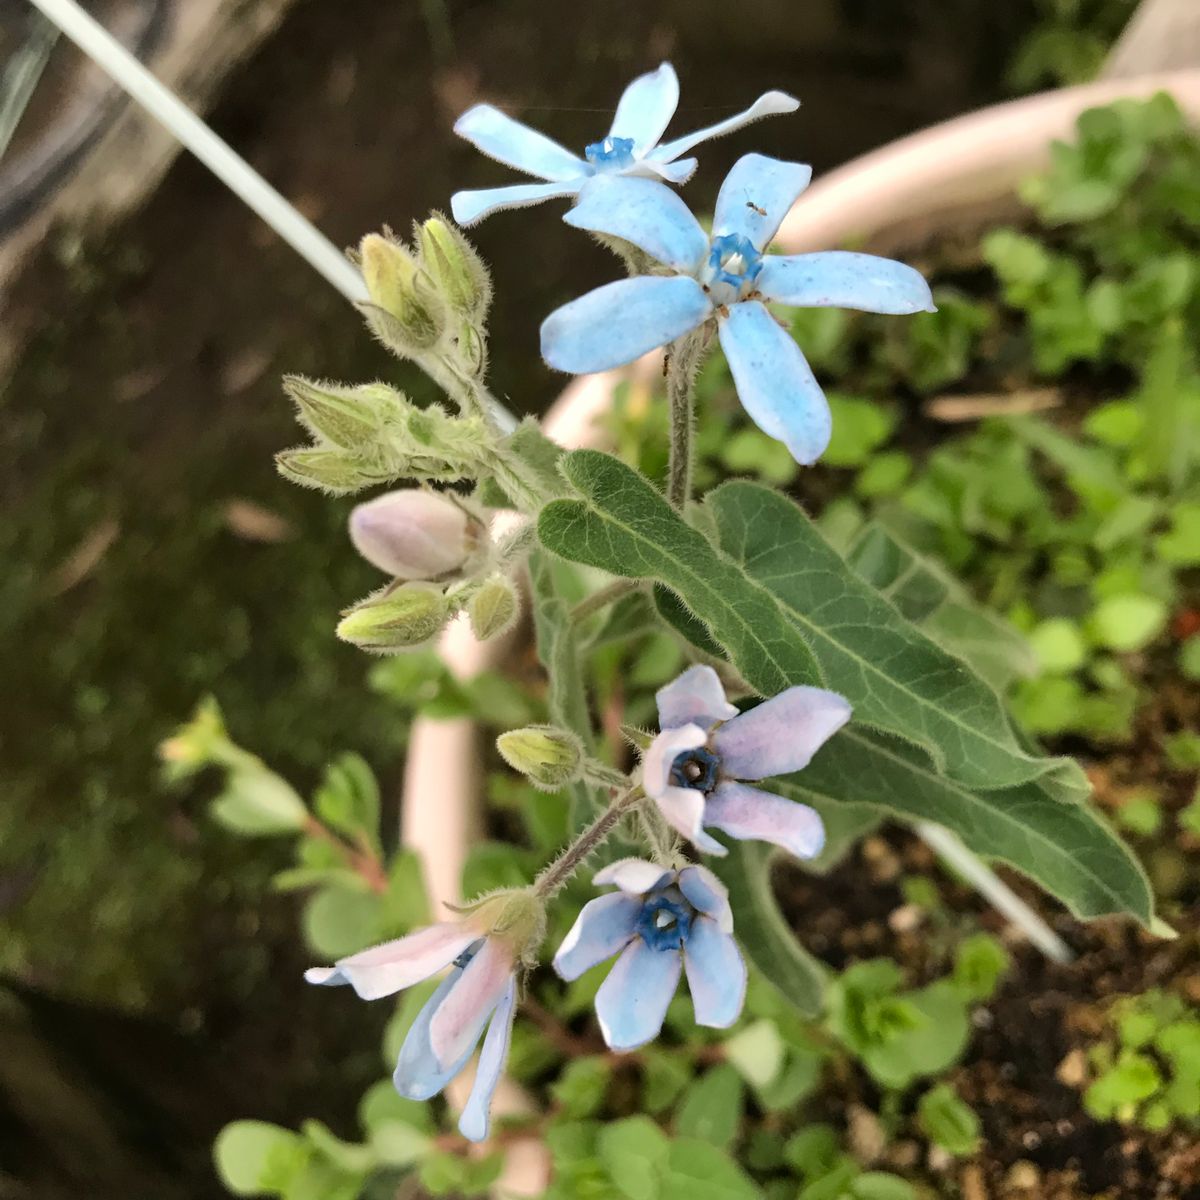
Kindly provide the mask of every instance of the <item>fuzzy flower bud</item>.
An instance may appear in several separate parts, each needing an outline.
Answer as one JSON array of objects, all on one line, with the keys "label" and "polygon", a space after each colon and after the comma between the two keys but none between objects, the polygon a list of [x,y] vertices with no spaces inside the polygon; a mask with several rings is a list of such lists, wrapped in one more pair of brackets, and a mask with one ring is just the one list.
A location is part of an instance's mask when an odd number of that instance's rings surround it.
[{"label": "fuzzy flower bud", "polygon": [[428,279],[422,276],[419,265],[408,249],[391,237],[370,233],[360,243],[361,269],[372,307],[368,312],[368,319],[376,333],[391,347],[403,353],[411,349],[425,349],[437,342],[444,328],[444,315],[440,301]]},{"label": "fuzzy flower bud", "polygon": [[441,630],[449,615],[449,607],[440,588],[427,583],[411,582],[393,590],[368,598],[348,611],[335,630],[339,637],[366,650],[377,653],[390,653],[419,646],[433,637]]},{"label": "fuzzy flower bud", "polygon": [[283,382],[284,390],[297,406],[299,420],[315,437],[347,450],[355,450],[371,446],[377,441],[384,417],[401,411],[402,398],[383,383],[351,387],[309,380],[299,376],[285,376]]},{"label": "fuzzy flower bud", "polygon": [[524,775],[538,788],[548,791],[556,791],[581,778],[584,757],[582,745],[573,733],[553,726],[530,726],[504,733],[498,737],[496,745],[501,755],[512,768]]},{"label": "fuzzy flower bud", "polygon": [[377,480],[354,455],[339,449],[300,447],[276,453],[275,460],[279,472],[293,482],[307,487],[319,489],[335,494],[347,494],[362,489]]},{"label": "fuzzy flower bud", "polygon": [[422,265],[449,306],[461,316],[473,322],[480,321],[486,313],[491,297],[491,286],[488,271],[475,249],[459,230],[436,214],[415,227]]},{"label": "fuzzy flower bud", "polygon": [[484,641],[500,636],[513,626],[519,611],[519,600],[517,592],[511,581],[502,574],[495,574],[485,581],[470,599],[468,605],[468,614],[472,630],[477,639]]},{"label": "fuzzy flower bud", "polygon": [[421,489],[411,488],[388,492],[353,508],[349,521],[350,538],[359,554],[373,565],[397,578],[408,580],[434,580],[459,570],[478,550],[485,536],[484,526],[459,504],[439,494]]}]

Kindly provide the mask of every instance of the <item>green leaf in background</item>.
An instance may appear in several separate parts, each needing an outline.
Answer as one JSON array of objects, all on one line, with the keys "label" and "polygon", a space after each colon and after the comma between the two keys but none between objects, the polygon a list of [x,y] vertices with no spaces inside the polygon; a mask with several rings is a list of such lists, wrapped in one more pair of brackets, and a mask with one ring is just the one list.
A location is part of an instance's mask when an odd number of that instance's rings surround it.
[{"label": "green leaf in background", "polygon": [[897,423],[896,413],[891,409],[867,399],[829,392],[827,397],[833,417],[833,430],[830,443],[822,458],[823,465],[835,467],[857,467],[865,465],[873,453],[889,439]]},{"label": "green leaf in background", "polygon": [[331,961],[359,951],[380,938],[381,899],[377,894],[336,886],[326,886],[314,893],[305,904],[302,921],[306,942],[317,955]]},{"label": "green leaf in background", "polygon": [[1108,597],[1101,602],[1092,613],[1087,627],[1095,641],[1106,648],[1120,652],[1132,652],[1142,649],[1159,636],[1166,626],[1169,616],[1167,605],[1158,597],[1142,594],[1128,594]]},{"label": "green leaf in background", "polygon": [[678,1135],[695,1138],[722,1148],[728,1148],[737,1137],[744,1114],[744,1085],[738,1072],[731,1064],[721,1064],[711,1068],[685,1091],[676,1115],[675,1128]]},{"label": "green leaf in background", "polygon": [[217,1172],[224,1186],[235,1195],[250,1196],[269,1192],[282,1193],[307,1165],[312,1153],[304,1139],[293,1131],[261,1121],[242,1120],[234,1122],[224,1127],[214,1143],[214,1156]]},{"label": "green leaf in background", "polygon": [[318,815],[327,825],[349,836],[362,838],[378,851],[379,847],[380,794],[377,782],[370,767],[362,757],[353,753],[344,753],[328,766],[323,780],[314,797],[314,806]]},{"label": "green leaf in background", "polygon": [[298,832],[304,828],[309,815],[303,801],[282,777],[259,765],[235,766],[229,773],[225,789],[210,805],[210,815],[227,830],[241,836],[274,836]]},{"label": "green leaf in background", "polygon": [[759,1089],[769,1087],[779,1076],[786,1058],[786,1048],[775,1022],[764,1017],[745,1027],[724,1043],[725,1054],[729,1062],[747,1082]]},{"label": "green leaf in background", "polygon": [[635,1116],[606,1125],[600,1130],[597,1140],[598,1156],[619,1194],[628,1200],[659,1200],[663,1190],[670,1156],[670,1141],[660,1128],[646,1116]]},{"label": "green leaf in background", "polygon": [[960,1098],[950,1084],[942,1083],[935,1086],[922,1096],[918,1105],[918,1120],[927,1137],[936,1145],[956,1156],[972,1154],[978,1146],[981,1129],[979,1118]]},{"label": "green leaf in background", "polygon": [[731,1157],[716,1146],[693,1138],[681,1137],[671,1142],[666,1177],[660,1200],[762,1200],[762,1191],[741,1169]]}]

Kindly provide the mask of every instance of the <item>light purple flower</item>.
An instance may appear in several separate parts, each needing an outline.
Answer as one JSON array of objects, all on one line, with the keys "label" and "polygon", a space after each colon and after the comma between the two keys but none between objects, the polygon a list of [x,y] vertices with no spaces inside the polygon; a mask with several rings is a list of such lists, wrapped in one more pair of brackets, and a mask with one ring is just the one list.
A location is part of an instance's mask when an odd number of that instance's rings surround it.
[{"label": "light purple flower", "polygon": [[455,193],[450,202],[454,220],[467,227],[499,209],[529,206],[554,197],[575,195],[588,180],[600,175],[622,175],[654,178],[681,185],[695,172],[696,159],[679,157],[700,143],[732,132],[762,117],[795,111],[800,102],[782,92],[772,91],[760,96],[749,109],[718,123],[663,144],[659,142],[678,105],[679,85],[672,65],[663,63],[657,70],[636,78],[622,93],[608,136],[586,147],[582,158],[488,104],[475,105],[460,117],[453,129],[489,157],[546,182]]},{"label": "light purple flower", "polygon": [[333,968],[313,968],[305,972],[307,982],[327,986],[348,984],[364,999],[371,1000],[392,994],[428,978],[449,965],[451,969],[411,1025],[402,1046],[393,1078],[400,1095],[421,1101],[436,1095],[465,1067],[487,1026],[472,1091],[459,1120],[459,1131],[473,1142],[487,1139],[490,1104],[508,1052],[516,1000],[513,946],[500,938],[485,936],[469,921],[440,923],[340,960]]},{"label": "light purple flower", "polygon": [[713,668],[697,664],[656,693],[661,731],[646,750],[643,762],[643,786],[670,825],[704,852],[723,856],[727,849],[703,831],[706,825],[738,839],[767,841],[781,846],[799,858],[814,858],[824,845],[824,827],[815,809],[743,783],[801,770],[825,742],[851,718],[849,701],[836,693],[805,686],[792,687],[743,714],[727,702],[720,680]]},{"label": "light purple flower", "polygon": [[743,1006],[747,969],[731,934],[733,921],[725,887],[705,867],[692,865],[677,871],[633,858],[611,864],[596,875],[594,883],[615,885],[617,890],[588,902],[555,955],[553,967],[564,980],[574,980],[590,968],[615,955],[620,956],[595,996],[596,1013],[607,1045],[616,1050],[630,1050],[651,1041],[658,1034],[682,972],[686,972],[697,1024],[718,1028],[732,1026]]},{"label": "light purple flower", "polygon": [[541,327],[542,356],[552,367],[578,375],[620,366],[713,320],[744,408],[763,431],[784,443],[797,461],[809,465],[822,455],[831,437],[829,405],[799,347],[766,308],[766,301],[805,307],[849,307],[878,313],[903,314],[935,310],[928,284],[913,267],[872,255],[835,251],[786,256],[765,256],[764,252],[791,206],[812,178],[809,166],[749,154],[738,160],[722,184],[709,237],[677,194],[652,179],[604,176],[586,182],[577,205],[563,217],[569,225],[632,242],[674,273],[638,276],[603,286],[553,312]]}]

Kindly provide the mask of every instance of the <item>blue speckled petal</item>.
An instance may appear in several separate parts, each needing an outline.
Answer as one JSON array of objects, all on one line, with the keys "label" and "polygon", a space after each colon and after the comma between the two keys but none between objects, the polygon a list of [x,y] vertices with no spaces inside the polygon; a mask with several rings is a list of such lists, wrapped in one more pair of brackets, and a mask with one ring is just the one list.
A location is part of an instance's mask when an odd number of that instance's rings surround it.
[{"label": "blue speckled petal", "polygon": [[724,689],[715,670],[707,665],[694,665],[655,693],[660,729],[665,730],[688,724],[694,724],[706,730],[717,722],[735,717],[739,711],[726,700]]},{"label": "blue speckled petal", "polygon": [[781,91],[771,91],[761,96],[746,110],[719,122],[663,144],[651,152],[650,157],[656,161],[670,162],[700,143],[727,135],[767,116],[790,113],[799,108],[799,101]]},{"label": "blue speckled petal", "polygon": [[679,86],[676,73],[669,63],[662,63],[658,69],[638,77],[625,90],[619,102],[608,136],[633,139],[635,155],[642,155],[658,142],[674,114],[679,98]]},{"label": "blue speckled petal", "polygon": [[564,221],[574,227],[621,238],[638,246],[655,259],[685,274],[694,273],[708,252],[708,237],[684,202],[664,184],[656,180],[618,175],[602,175],[589,180],[581,190],[579,202],[564,215]]},{"label": "blue speckled petal", "polygon": [[800,859],[812,858],[821,851],[825,839],[823,823],[818,813],[810,807],[738,782],[727,782],[720,785],[707,801],[704,822],[740,840],[757,840],[779,845]]},{"label": "blue speckled petal", "polygon": [[642,899],[619,891],[598,897],[586,904],[554,956],[553,967],[560,977],[567,981],[572,981],[594,966],[620,952],[634,936],[642,906]]},{"label": "blue speckled petal", "polygon": [[410,1099],[424,1101],[439,1093],[465,1066],[474,1047],[469,1047],[458,1060],[442,1067],[430,1044],[429,1028],[433,1016],[463,973],[463,968],[457,966],[441,983],[422,1008],[410,1028],[402,1045],[393,1077],[394,1086],[400,1095]]},{"label": "blue speckled petal", "polygon": [[922,311],[936,311],[928,284],[920,273],[903,263],[877,256],[852,252],[830,251],[790,256],[769,256],[764,261],[756,286],[767,299],[790,305],[812,307],[844,307],[879,313],[904,315]]},{"label": "blue speckled petal", "polygon": [[459,1132],[471,1142],[482,1142],[488,1137],[491,1102],[508,1055],[516,1004],[516,984],[514,979],[509,985],[491,1019],[483,1044],[468,1101],[462,1112],[458,1125]]},{"label": "blue speckled petal", "polygon": [[829,445],[832,423],[828,403],[803,355],[790,335],[782,329],[761,303],[748,301],[731,305],[728,316],[718,322],[720,341],[734,378],[740,400],[753,420],[765,433],[783,442],[798,462],[807,465],[816,461]]},{"label": "blue speckled petal", "polygon": [[702,916],[694,920],[683,951],[686,972],[697,1024],[724,1029],[733,1024],[740,1014],[745,994],[747,973],[745,964],[734,940],[729,933],[722,931],[715,920]]},{"label": "blue speckled petal", "polygon": [[465,228],[498,211],[506,209],[530,206],[552,198],[576,195],[587,178],[581,175],[577,178],[561,182],[539,184],[521,184],[487,189],[458,191],[451,196],[451,212],[456,224]]},{"label": "blue speckled petal", "polygon": [[560,370],[581,375],[629,363],[651,350],[663,346],[702,323],[711,314],[711,304],[700,285],[693,278],[643,276],[607,284],[558,309],[541,326],[541,351],[546,363]]},{"label": "blue speckled petal", "polygon": [[806,767],[819,748],[851,718],[851,707],[848,701],[837,693],[809,686],[794,686],[721,726],[712,737],[712,747],[722,759],[722,769],[727,775],[738,779],[757,780],[798,771]]},{"label": "blue speckled petal", "polygon": [[558,143],[487,104],[479,104],[464,112],[455,124],[454,132],[468,141],[488,157],[543,180],[559,182],[588,174],[587,164]]},{"label": "blue speckled petal", "polygon": [[713,224],[713,237],[736,234],[746,237],[760,252],[767,247],[789,210],[811,179],[812,169],[808,165],[778,160],[757,154],[747,154],[737,161],[722,184],[717,201]]},{"label": "blue speckled petal", "polygon": [[606,1043],[614,1050],[633,1049],[650,1041],[659,1033],[669,1004],[676,990],[681,972],[682,960],[679,950],[654,950],[638,936],[624,951],[598,991],[595,1000],[596,1013]]}]

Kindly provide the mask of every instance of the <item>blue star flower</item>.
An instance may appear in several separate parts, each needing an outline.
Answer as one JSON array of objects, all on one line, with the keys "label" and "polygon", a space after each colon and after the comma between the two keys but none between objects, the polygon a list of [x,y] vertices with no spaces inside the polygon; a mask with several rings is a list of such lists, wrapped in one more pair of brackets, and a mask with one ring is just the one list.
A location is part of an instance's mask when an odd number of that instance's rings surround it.
[{"label": "blue star flower", "polygon": [[703,866],[688,866],[678,872],[640,859],[625,859],[604,868],[594,877],[596,885],[613,884],[618,890],[588,902],[555,955],[553,967],[564,980],[573,981],[587,970],[614,955],[621,955],[595,996],[596,1013],[606,1042],[614,1050],[630,1050],[651,1041],[659,1032],[682,971],[686,972],[697,1024],[718,1028],[730,1027],[741,1011],[746,985],[746,966],[731,935],[733,923],[725,887]]},{"label": "blue star flower", "polygon": [[393,1079],[398,1092],[409,1099],[426,1100],[437,1094],[465,1068],[482,1034],[483,1043],[472,1089],[459,1121],[459,1131],[473,1142],[487,1138],[490,1104],[508,1054],[516,1003],[515,948],[501,937],[484,937],[469,920],[437,924],[340,960],[333,968],[312,968],[304,974],[308,982],[321,985],[351,985],[362,999],[372,1000],[395,993],[432,976],[447,966],[453,967],[417,1015],[404,1040]]},{"label": "blue star flower", "polygon": [[728,134],[762,117],[795,111],[800,102],[782,92],[772,91],[761,96],[749,109],[716,124],[660,145],[660,140],[675,111],[679,96],[679,83],[671,65],[664,62],[657,70],[639,77],[624,90],[607,136],[585,148],[583,158],[489,105],[475,105],[460,117],[453,130],[491,158],[547,182],[459,192],[451,198],[451,211],[457,224],[466,227],[501,209],[528,206],[553,197],[575,195],[588,180],[601,175],[649,177],[682,184],[696,171],[696,159],[679,157],[701,142]]},{"label": "blue star flower", "polygon": [[734,164],[718,195],[711,238],[676,194],[650,178],[599,177],[585,184],[578,204],[563,219],[572,226],[630,241],[671,271],[604,285],[552,313],[541,327],[542,356],[552,367],[578,375],[620,366],[714,319],[742,404],[760,429],[784,443],[799,463],[811,464],[825,451],[831,436],[831,417],[826,399],[800,349],[765,307],[765,301],[805,307],[838,306],[896,315],[935,310],[929,286],[917,271],[901,263],[871,255],[837,251],[784,256],[763,255],[783,219],[812,176],[808,166],[749,153]]},{"label": "blue star flower", "polygon": [[695,665],[656,693],[661,731],[646,750],[643,762],[643,787],[671,826],[705,852],[723,856],[727,849],[703,831],[706,825],[741,840],[759,840],[778,844],[800,859],[814,857],[824,846],[824,827],[815,809],[743,783],[802,770],[826,741],[851,718],[851,706],[841,695],[813,687],[794,686],[742,714],[727,701],[717,673],[709,666]]}]

